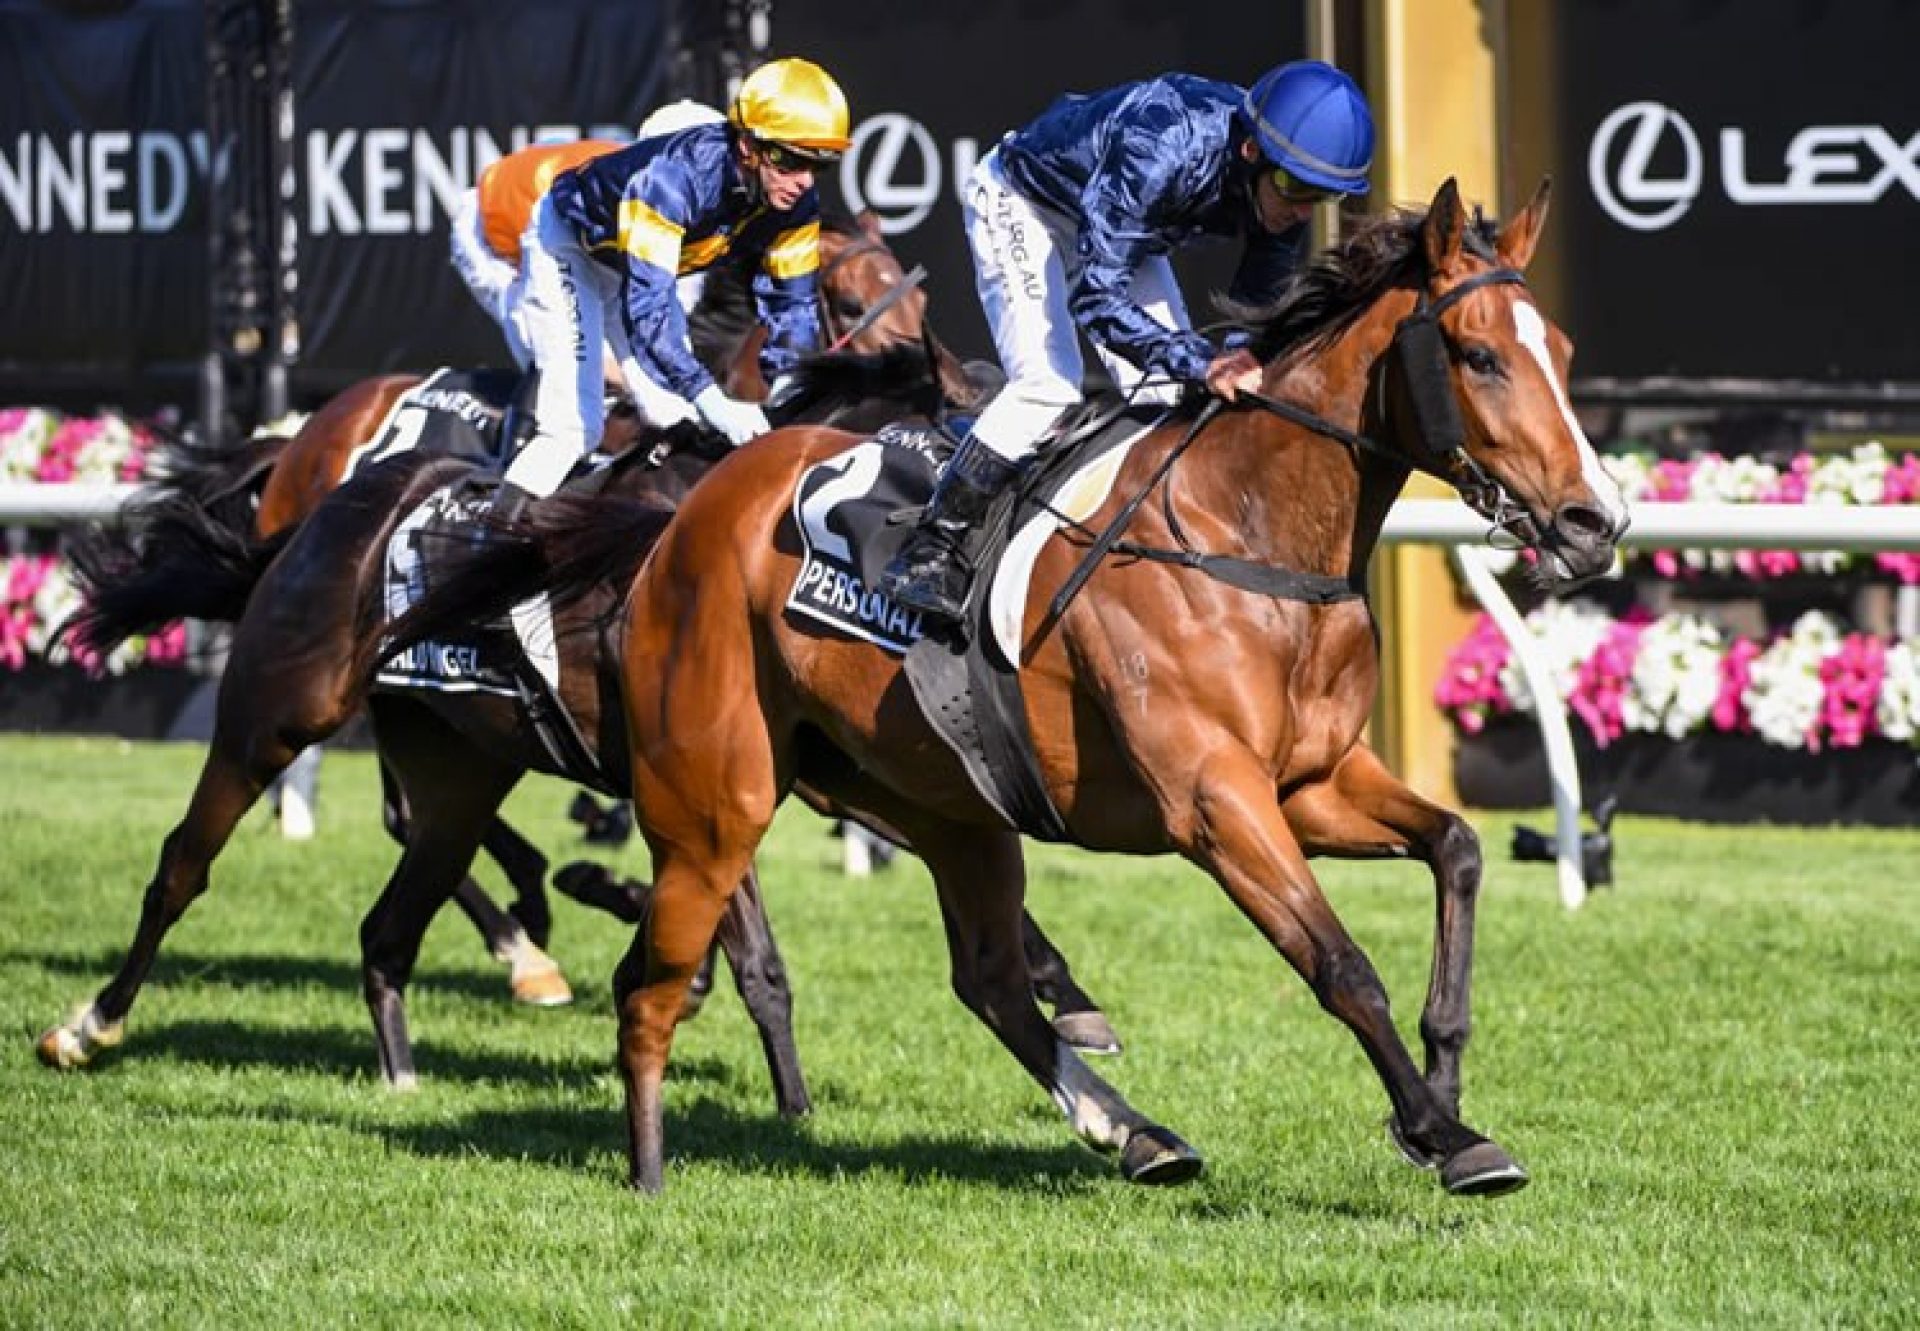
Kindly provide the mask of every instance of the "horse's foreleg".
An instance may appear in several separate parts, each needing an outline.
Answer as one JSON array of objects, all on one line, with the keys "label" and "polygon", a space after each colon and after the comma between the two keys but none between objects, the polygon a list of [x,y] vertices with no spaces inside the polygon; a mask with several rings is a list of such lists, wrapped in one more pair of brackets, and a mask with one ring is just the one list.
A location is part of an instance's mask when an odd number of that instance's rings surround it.
[{"label": "horse's foreleg", "polygon": [[1421,797],[1387,771],[1372,751],[1356,746],[1326,782],[1296,791],[1281,808],[1307,853],[1354,859],[1409,855],[1425,862],[1433,873],[1436,897],[1435,936],[1429,985],[1421,1022],[1428,1082],[1455,1116],[1460,1108],[1462,1055],[1471,1031],[1471,983],[1477,899],[1482,876],[1482,857],[1478,838],[1463,818]]},{"label": "horse's foreleg", "polygon": [[[718,925],[717,938],[732,971],[736,987],[759,1032],[775,1089],[778,1111],[785,1117],[799,1117],[812,1109],[792,1031],[792,991],[764,909],[756,873],[750,868],[732,897]],[[711,956],[701,970],[711,985]]]},{"label": "horse's foreleg", "polygon": [[207,888],[209,869],[242,816],[259,798],[272,778],[290,762],[298,749],[270,741],[258,754],[244,755],[217,738],[207,757],[184,818],[165,838],[154,877],[145,892],[135,936],[119,971],[94,999],[67,1020],[43,1033],[37,1043],[37,1055],[46,1065],[66,1069],[86,1066],[100,1050],[119,1044],[124,1035],[124,1020],[149,972],[166,933]]},{"label": "horse's foreleg", "polygon": [[1087,1054],[1120,1054],[1121,1042],[1099,1005],[1075,981],[1067,960],[1024,909],[1021,918],[1024,956],[1036,998],[1054,1008],[1053,1027],[1067,1043]]},{"label": "horse's foreleg", "polygon": [[1212,873],[1234,901],[1310,986],[1323,1007],[1355,1033],[1391,1099],[1398,1136],[1417,1152],[1437,1161],[1445,1187],[1453,1193],[1490,1195],[1523,1186],[1527,1175],[1500,1147],[1464,1126],[1417,1070],[1392,1021],[1387,994],[1368,958],[1345,930],[1310,872],[1302,849],[1273,800],[1271,783],[1262,766],[1249,756],[1233,754],[1217,758],[1200,776],[1193,794],[1196,817],[1181,838],[1187,855]]}]

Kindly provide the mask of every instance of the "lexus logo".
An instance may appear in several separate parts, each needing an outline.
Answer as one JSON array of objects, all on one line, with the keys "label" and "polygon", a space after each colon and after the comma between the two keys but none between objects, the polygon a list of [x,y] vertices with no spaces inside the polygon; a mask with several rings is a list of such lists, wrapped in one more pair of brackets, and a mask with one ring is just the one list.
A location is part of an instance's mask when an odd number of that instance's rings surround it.
[{"label": "lexus logo", "polygon": [[[1717,138],[1718,178],[1727,201],[1737,206],[1870,206],[1899,189],[1910,200],[1920,200],[1920,130],[1902,135],[1880,124],[1806,125],[1790,137],[1776,167],[1768,165],[1757,179],[1749,167],[1747,131],[1734,125],[1719,128]],[[1619,224],[1642,232],[1668,227],[1685,214],[1702,191],[1706,171],[1701,143],[1692,126],[1674,109],[1658,102],[1640,101],[1618,107],[1599,124],[1587,157],[1590,185],[1602,208]],[[1654,158],[1670,139],[1679,147],[1680,175],[1656,176],[1651,173]],[[1671,171],[1674,156],[1667,154],[1662,160]]]},{"label": "lexus logo", "polygon": [[[1675,111],[1659,102],[1641,101],[1620,106],[1602,121],[1592,139],[1588,160],[1589,181],[1595,196],[1608,215],[1625,227],[1651,232],[1672,224],[1686,212],[1701,189],[1704,161],[1699,140],[1689,123]],[[1679,141],[1683,162],[1680,176],[1654,179],[1647,174],[1655,153],[1669,133]],[[1616,152],[1615,139],[1623,140]]]},{"label": "lexus logo", "polygon": [[[898,112],[885,112],[866,119],[855,130],[839,176],[842,191],[855,212],[870,208],[879,218],[882,231],[892,236],[913,230],[930,214],[948,178],[945,161],[933,136],[923,124]],[[971,138],[954,140],[951,178],[958,181],[971,171],[978,144]]]}]

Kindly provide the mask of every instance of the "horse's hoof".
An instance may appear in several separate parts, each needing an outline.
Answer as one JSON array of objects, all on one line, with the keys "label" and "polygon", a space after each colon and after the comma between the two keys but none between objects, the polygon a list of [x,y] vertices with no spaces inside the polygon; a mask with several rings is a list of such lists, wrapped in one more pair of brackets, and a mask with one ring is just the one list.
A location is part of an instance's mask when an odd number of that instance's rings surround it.
[{"label": "horse's hoof", "polygon": [[87,1067],[98,1052],[120,1045],[125,1035],[124,1021],[102,1025],[90,1006],[77,1011],[68,1021],[43,1033],[36,1044],[36,1055],[45,1066],[63,1070]]},{"label": "horse's hoof", "polygon": [[1059,1037],[1072,1048],[1084,1054],[1117,1055],[1122,1052],[1122,1046],[1118,1036],[1104,1015],[1096,1010],[1055,1015],[1052,1024]]},{"label": "horse's hoof", "polygon": [[1437,1169],[1441,1163],[1439,1157],[1417,1146],[1403,1134],[1396,1118],[1390,1114],[1384,1123],[1391,1142],[1404,1160],[1410,1165],[1425,1172]]},{"label": "horse's hoof", "polygon": [[1440,1168],[1440,1180],[1449,1193],[1456,1196],[1494,1197],[1519,1190],[1528,1183],[1529,1177],[1525,1170],[1495,1143],[1483,1140],[1453,1155]]},{"label": "horse's hoof", "polygon": [[517,969],[510,980],[513,999],[517,1003],[539,1007],[555,1007],[570,1004],[573,999],[573,993],[561,970],[556,965],[549,968]]},{"label": "horse's hoof", "polygon": [[1170,1130],[1156,1126],[1131,1134],[1120,1154],[1120,1166],[1123,1177],[1129,1182],[1147,1185],[1172,1185],[1187,1182],[1201,1173],[1204,1163],[1201,1155]]},{"label": "horse's hoof", "polygon": [[36,1053],[40,1062],[47,1067],[62,1070],[71,1070],[85,1066],[90,1060],[90,1055],[84,1048],[76,1032],[66,1025],[51,1028],[42,1034],[36,1044]]}]

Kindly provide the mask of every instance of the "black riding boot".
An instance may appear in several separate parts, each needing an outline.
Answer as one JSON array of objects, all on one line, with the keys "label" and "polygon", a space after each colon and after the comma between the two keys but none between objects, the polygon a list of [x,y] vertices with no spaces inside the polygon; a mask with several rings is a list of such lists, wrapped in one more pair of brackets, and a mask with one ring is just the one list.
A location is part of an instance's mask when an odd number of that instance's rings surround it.
[{"label": "black riding boot", "polygon": [[996,496],[1021,470],[969,435],[950,459],[940,477],[929,504],[905,545],[883,571],[879,589],[898,604],[936,619],[957,623],[964,615],[980,539],[980,529]]}]

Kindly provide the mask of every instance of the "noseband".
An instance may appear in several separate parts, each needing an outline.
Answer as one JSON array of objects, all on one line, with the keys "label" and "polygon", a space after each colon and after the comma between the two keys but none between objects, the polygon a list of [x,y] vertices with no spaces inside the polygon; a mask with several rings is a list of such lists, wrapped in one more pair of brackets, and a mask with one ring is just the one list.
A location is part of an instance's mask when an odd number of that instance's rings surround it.
[{"label": "noseband", "polygon": [[[1466,429],[1450,384],[1448,368],[1453,341],[1440,323],[1441,316],[1471,293],[1491,285],[1527,285],[1521,272],[1504,266],[1468,277],[1434,300],[1422,287],[1414,311],[1398,324],[1389,347],[1408,385],[1416,435],[1413,465],[1453,486],[1499,533],[1515,541],[1529,516],[1466,451]],[[1405,467],[1408,455],[1366,435],[1351,431],[1292,403],[1253,391],[1238,394],[1267,412],[1341,443],[1356,453],[1368,453]],[[1386,416],[1386,375],[1379,378],[1380,416]]]}]

